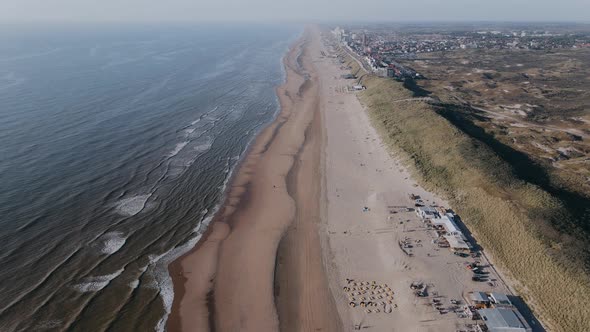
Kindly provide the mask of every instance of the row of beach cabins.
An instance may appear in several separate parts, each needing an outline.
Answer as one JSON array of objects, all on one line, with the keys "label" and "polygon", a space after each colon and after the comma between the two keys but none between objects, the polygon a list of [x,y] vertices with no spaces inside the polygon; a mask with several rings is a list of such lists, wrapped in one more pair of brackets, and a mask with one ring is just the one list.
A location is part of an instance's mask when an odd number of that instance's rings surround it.
[{"label": "row of beach cabins", "polygon": [[432,227],[438,246],[444,248],[451,248],[454,252],[463,253],[468,253],[472,251],[472,246],[466,238],[458,226],[455,220],[457,217],[453,212],[447,212],[444,208],[431,206],[421,206],[416,209],[416,212],[423,222],[430,224]]},{"label": "row of beach cabins", "polygon": [[[465,306],[465,313],[468,317],[482,321],[483,325],[477,324],[476,327],[479,332],[531,332],[532,330],[530,326],[519,311],[512,303],[507,295],[500,293],[471,292],[469,296],[470,305]],[[473,248],[457,224],[458,217],[453,213],[441,207],[429,206],[423,206],[419,197],[411,197],[416,199],[417,204],[416,212],[423,222],[429,225],[433,232],[434,241],[442,248],[450,248],[454,253],[467,255],[472,254]]]}]

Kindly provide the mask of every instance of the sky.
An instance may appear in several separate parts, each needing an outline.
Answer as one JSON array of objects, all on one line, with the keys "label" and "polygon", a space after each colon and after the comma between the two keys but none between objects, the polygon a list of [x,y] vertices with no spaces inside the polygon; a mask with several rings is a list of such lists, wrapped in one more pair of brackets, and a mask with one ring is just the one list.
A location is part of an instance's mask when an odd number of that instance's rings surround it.
[{"label": "sky", "polygon": [[129,22],[150,22],[173,21],[207,22],[211,21],[226,22],[231,21],[264,22],[289,21],[303,22],[334,21],[526,21],[575,21],[586,22],[590,21],[590,0],[355,0],[164,0],[0,0],[0,22],[61,21],[85,22],[106,21]]}]

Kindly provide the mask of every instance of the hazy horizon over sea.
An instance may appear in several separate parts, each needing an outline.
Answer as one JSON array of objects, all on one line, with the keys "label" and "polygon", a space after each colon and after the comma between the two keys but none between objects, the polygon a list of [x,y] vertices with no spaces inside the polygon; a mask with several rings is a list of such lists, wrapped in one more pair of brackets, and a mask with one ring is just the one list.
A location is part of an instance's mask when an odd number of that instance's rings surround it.
[{"label": "hazy horizon over sea", "polygon": [[279,108],[274,89],[285,79],[281,59],[302,28],[294,25],[66,25],[43,26],[14,25],[0,31],[0,242],[0,331],[81,331],[162,330],[173,296],[166,264],[196,243],[221,199],[226,182],[247,146],[259,131],[274,118]]}]

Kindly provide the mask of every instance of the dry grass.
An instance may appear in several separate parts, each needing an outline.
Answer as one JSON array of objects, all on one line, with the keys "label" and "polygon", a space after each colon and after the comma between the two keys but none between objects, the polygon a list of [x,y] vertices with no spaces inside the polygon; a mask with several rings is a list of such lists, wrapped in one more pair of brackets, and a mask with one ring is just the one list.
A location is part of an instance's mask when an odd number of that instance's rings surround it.
[{"label": "dry grass", "polygon": [[[559,201],[544,191],[515,177],[509,165],[498,157],[484,144],[466,135],[433,110],[431,105],[420,102],[391,103],[392,101],[412,97],[411,92],[404,89],[401,83],[367,75],[363,80],[367,90],[359,94],[359,99],[367,108],[371,119],[386,144],[393,150],[406,157],[407,162],[422,185],[443,195],[460,215],[485,251],[512,282],[515,289],[526,301],[548,329],[552,331],[590,331],[590,311],[585,305],[586,299],[590,297],[590,284],[588,276],[561,251],[563,244],[556,242],[547,224],[556,214],[565,213]],[[357,63],[349,58],[348,64],[354,73],[360,70]]]},{"label": "dry grass", "polygon": [[[430,91],[447,104],[454,105],[462,113],[461,117],[466,118],[502,144],[525,154],[548,173],[548,186],[590,198],[590,169],[588,159],[590,155],[590,139],[586,139],[588,124],[582,119],[590,119],[590,93],[587,88],[590,84],[590,67],[582,65],[590,62],[590,49],[565,49],[558,52],[548,52],[528,50],[464,50],[449,52],[423,54],[420,60],[401,60],[402,64],[412,67],[430,79],[420,81],[420,86]],[[575,149],[575,153],[559,153],[563,148]],[[482,112],[467,106],[472,105],[488,111]]]}]

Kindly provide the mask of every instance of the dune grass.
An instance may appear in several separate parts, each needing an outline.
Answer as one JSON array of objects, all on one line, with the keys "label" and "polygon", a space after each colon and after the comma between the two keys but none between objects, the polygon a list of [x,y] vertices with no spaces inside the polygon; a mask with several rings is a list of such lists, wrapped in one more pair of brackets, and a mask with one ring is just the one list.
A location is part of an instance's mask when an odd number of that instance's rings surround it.
[{"label": "dune grass", "polygon": [[[590,298],[590,279],[575,259],[565,254],[563,238],[552,229],[550,220],[567,214],[559,200],[539,188],[516,177],[508,163],[501,159],[485,144],[465,134],[436,112],[433,106],[423,102],[392,102],[412,97],[412,93],[402,87],[402,83],[367,75],[362,82],[368,89],[359,94],[359,98],[366,108],[373,124],[389,148],[404,157],[408,166],[423,186],[440,194],[447,199],[494,262],[547,328],[552,331],[590,331],[590,310],[585,305],[586,299]],[[352,73],[363,72],[357,63],[346,55]]]}]

